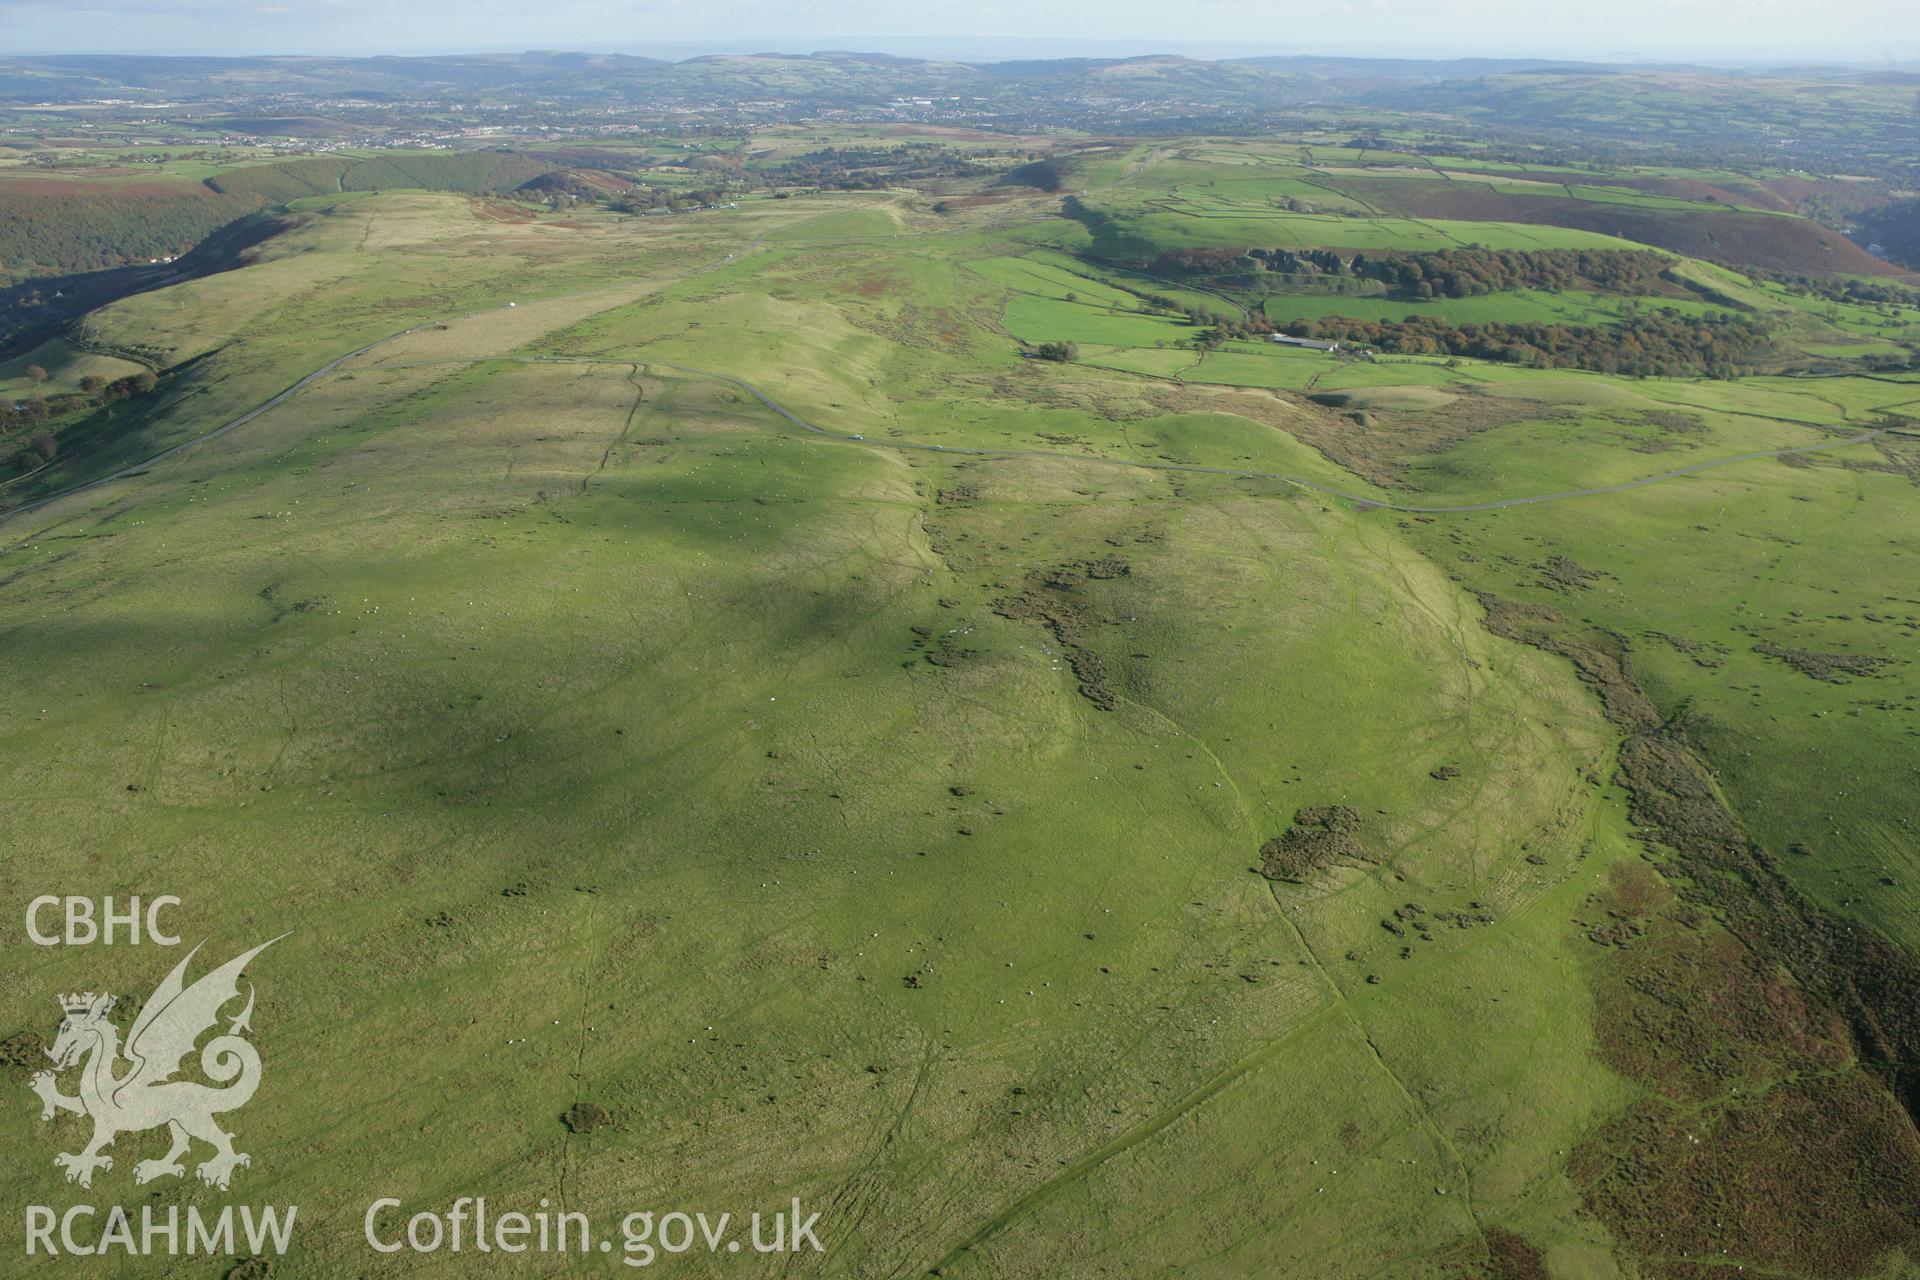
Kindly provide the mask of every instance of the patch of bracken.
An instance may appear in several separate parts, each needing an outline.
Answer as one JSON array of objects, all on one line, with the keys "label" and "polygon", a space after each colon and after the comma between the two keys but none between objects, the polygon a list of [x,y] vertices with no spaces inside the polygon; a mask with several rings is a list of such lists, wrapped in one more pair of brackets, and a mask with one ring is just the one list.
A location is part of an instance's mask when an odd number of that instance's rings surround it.
[{"label": "patch of bracken", "polygon": [[1359,814],[1344,804],[1302,808],[1296,812],[1293,824],[1281,835],[1267,841],[1260,849],[1260,874],[1271,880],[1303,882],[1313,873],[1339,860],[1363,860],[1366,851],[1357,836],[1361,823]]},{"label": "patch of bracken", "polygon": [[0,1069],[11,1071],[25,1071],[46,1069],[51,1063],[46,1054],[47,1042],[39,1032],[29,1030],[16,1033],[0,1041]]},{"label": "patch of bracken", "polygon": [[1648,1092],[1576,1148],[1570,1168],[1588,1204],[1626,1249],[1644,1259],[1736,1255],[1768,1269],[1815,1276],[1859,1276],[1873,1271],[1891,1252],[1920,1244],[1920,1136],[1913,1119],[1920,1096],[1920,971],[1912,957],[1865,925],[1827,913],[1802,895],[1721,802],[1711,771],[1686,740],[1684,727],[1664,719],[1633,678],[1620,637],[1568,624],[1554,611],[1483,596],[1490,631],[1568,658],[1623,733],[1617,780],[1627,790],[1651,860],[1671,875],[1618,877],[1599,898],[1601,940],[1616,942],[1596,969],[1595,1031],[1601,1057]]},{"label": "patch of bracken", "polygon": [[1843,682],[1846,677],[1869,677],[1893,662],[1892,658],[1880,656],[1828,653],[1793,649],[1770,643],[1754,645],[1754,651],[1785,663],[1802,674],[1814,679],[1832,682]]}]

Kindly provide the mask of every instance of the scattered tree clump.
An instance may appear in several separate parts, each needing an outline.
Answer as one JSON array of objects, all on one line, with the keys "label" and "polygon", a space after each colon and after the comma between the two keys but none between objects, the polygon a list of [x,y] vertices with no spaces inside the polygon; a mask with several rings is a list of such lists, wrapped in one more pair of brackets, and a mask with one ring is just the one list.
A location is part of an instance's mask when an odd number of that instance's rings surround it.
[{"label": "scattered tree clump", "polygon": [[1288,321],[1282,328],[1290,336],[1330,341],[1397,354],[1462,356],[1546,368],[1575,368],[1632,376],[1705,376],[1725,379],[1750,371],[1769,344],[1768,330],[1757,321],[1727,314],[1692,317],[1669,309],[1631,315],[1615,326],[1597,326],[1526,323],[1473,323],[1457,326],[1439,316],[1412,315],[1400,321],[1359,320],[1337,315]]},{"label": "scattered tree clump", "polygon": [[1293,825],[1281,835],[1266,842],[1261,848],[1260,873],[1268,879],[1302,883],[1314,872],[1338,860],[1364,858],[1364,849],[1356,836],[1361,824],[1360,815],[1347,805],[1304,807],[1296,812]]},{"label": "scattered tree clump", "polygon": [[1557,554],[1548,559],[1543,566],[1543,585],[1556,590],[1566,591],[1588,589],[1592,582],[1605,575],[1586,568],[1568,556]]},{"label": "scattered tree clump", "polygon": [[1869,677],[1893,662],[1892,657],[1829,653],[1793,649],[1770,643],[1754,645],[1754,651],[1783,662],[1802,674],[1815,679],[1831,682],[1843,682],[1846,677]]},{"label": "scattered tree clump", "polygon": [[908,143],[895,146],[827,147],[756,167],[751,175],[755,180],[771,185],[847,191],[880,190],[929,180],[986,176],[994,171],[956,149],[930,143]]},{"label": "scattered tree clump", "polygon": [[1839,275],[1815,275],[1755,270],[1752,274],[1778,284],[1791,291],[1832,301],[1862,305],[1888,305],[1920,307],[1920,290],[1887,280],[1872,280]]},{"label": "scattered tree clump", "polygon": [[1063,654],[1076,677],[1080,693],[1101,710],[1116,710],[1119,698],[1109,683],[1102,660],[1086,644],[1083,624],[1079,610],[1067,594],[1077,583],[1069,584],[1056,580],[1045,587],[999,602],[995,607],[995,613],[1010,619],[1039,621],[1061,646]]},{"label": "scattered tree clump", "polygon": [[927,651],[925,657],[928,663],[937,667],[949,668],[963,665],[978,656],[978,650],[956,646],[949,640],[943,639],[939,645]]},{"label": "scattered tree clump", "polygon": [[608,207],[617,212],[632,214],[655,214],[694,211],[711,208],[724,202],[727,197],[724,189],[715,187],[693,189],[671,188],[637,183],[608,201]]},{"label": "scattered tree clump", "polygon": [[1428,252],[1393,251],[1372,256],[1324,249],[1250,248],[1240,250],[1197,248],[1169,250],[1153,260],[1153,271],[1165,275],[1217,278],[1267,272],[1289,275],[1372,281],[1385,284],[1394,296],[1417,300],[1467,297],[1521,289],[1593,289],[1632,296],[1673,292],[1664,276],[1670,261],[1665,255],[1646,250],[1499,250],[1472,247]]},{"label": "scattered tree clump", "polygon": [[13,469],[22,473],[35,470],[53,460],[60,450],[57,436],[53,430],[34,430],[49,422],[151,393],[159,382],[154,372],[143,370],[111,381],[94,374],[80,378],[80,392],[54,396],[50,401],[36,394],[21,402],[0,401],[0,452],[0,457],[10,453]]}]

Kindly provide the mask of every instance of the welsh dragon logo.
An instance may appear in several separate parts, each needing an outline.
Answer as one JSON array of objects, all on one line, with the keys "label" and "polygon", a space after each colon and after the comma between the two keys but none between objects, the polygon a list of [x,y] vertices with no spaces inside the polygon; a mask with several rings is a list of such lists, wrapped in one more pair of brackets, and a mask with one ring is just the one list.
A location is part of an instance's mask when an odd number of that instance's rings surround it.
[{"label": "welsh dragon logo", "polygon": [[[162,1158],[139,1161],[133,1168],[136,1184],[185,1175],[182,1160],[196,1138],[214,1148],[214,1154],[195,1169],[202,1182],[226,1190],[235,1169],[251,1164],[214,1117],[243,1107],[254,1095],[262,1074],[258,1052],[246,1039],[255,1000],[249,984],[245,1007],[230,1018],[226,1032],[209,1039],[199,1052],[200,1069],[213,1085],[176,1077],[204,1032],[217,1027],[223,1007],[240,995],[240,976],[249,962],[279,939],[275,937],[187,985],[184,977],[198,945],[172,970],[143,1005],[121,1046],[119,1029],[108,1018],[117,997],[89,992],[60,996],[64,1016],[56,1041],[48,1052],[56,1067],[33,1076],[31,1087],[43,1102],[42,1120],[64,1110],[92,1118],[93,1138],[79,1153],[61,1153],[54,1157],[69,1181],[89,1188],[96,1170],[112,1170],[113,1159],[102,1152],[121,1134],[167,1126],[172,1146]],[[77,1095],[59,1092],[58,1073],[80,1067]]]}]

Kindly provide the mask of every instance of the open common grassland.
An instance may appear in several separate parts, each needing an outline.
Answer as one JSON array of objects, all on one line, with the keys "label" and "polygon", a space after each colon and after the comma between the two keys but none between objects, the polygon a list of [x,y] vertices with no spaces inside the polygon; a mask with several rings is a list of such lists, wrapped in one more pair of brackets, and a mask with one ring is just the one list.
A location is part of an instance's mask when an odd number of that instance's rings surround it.
[{"label": "open common grassland", "polygon": [[[1907,1274],[1920,1149],[1832,974],[1780,942],[1782,913],[1914,947],[1912,793],[1920,734],[1917,442],[1900,435],[1920,380],[1876,377],[1633,380],[1459,360],[1346,361],[1249,342],[1195,350],[1195,324],[1149,300],[1175,289],[1101,262],[1116,246],[1269,243],[1355,247],[1582,242],[1558,229],[1274,213],[1223,218],[1154,196],[1155,148],[1102,157],[1111,206],[1097,219],[1034,218],[1027,203],[947,217],[900,193],[754,201],[688,219],[506,218],[494,202],[425,192],[323,199],[243,269],[125,300],[89,318],[88,340],[180,371],[1,495],[44,504],[0,522],[0,789],[11,850],[0,883],[19,900],[113,860],[117,893],[173,893],[216,953],[296,930],[260,963],[255,1029],[270,1074],[242,1126],[245,1196],[301,1205],[301,1241],[275,1275],[400,1274],[359,1242],[372,1196],[584,1207],[818,1208],[827,1254],[792,1268],[821,1275],[1575,1276]],[[146,990],[158,974],[139,948],[80,955],[11,949],[0,962],[0,1038],[48,1033],[58,989]],[[1700,833],[1740,821],[1764,850],[1764,889],[1714,910]],[[43,1126],[18,1106],[0,1115],[17,1201],[62,1193]],[[1797,450],[1606,493],[1484,511],[1409,513],[1615,485],[1770,450]],[[559,1117],[580,1101],[607,1109],[611,1126],[572,1134]],[[1041,340],[1081,344],[1078,363],[1023,358]],[[238,427],[210,435],[318,369],[326,372]],[[193,1185],[158,1185],[159,1204],[218,1199]],[[551,1274],[532,1256],[492,1262],[497,1274]]]}]

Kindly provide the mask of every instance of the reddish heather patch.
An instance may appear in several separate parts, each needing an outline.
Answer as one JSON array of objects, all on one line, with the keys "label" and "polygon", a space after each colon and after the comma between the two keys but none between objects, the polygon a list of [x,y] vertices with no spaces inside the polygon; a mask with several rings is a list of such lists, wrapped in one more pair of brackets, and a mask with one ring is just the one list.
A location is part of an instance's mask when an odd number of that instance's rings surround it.
[{"label": "reddish heather patch", "polygon": [[981,194],[943,197],[937,203],[948,209],[955,209],[997,205],[1008,201],[1012,198],[1008,195]]},{"label": "reddish heather patch", "polygon": [[1620,750],[1618,779],[1632,795],[1632,815],[1678,874],[1650,881],[1644,867],[1616,872],[1591,902],[1607,919],[1589,923],[1587,938],[1602,945],[1594,970],[1594,1032],[1602,1059],[1648,1093],[1576,1147],[1568,1168],[1592,1210],[1649,1277],[1698,1280],[1706,1273],[1676,1259],[1742,1259],[1771,1273],[1852,1278],[1872,1273],[1893,1250],[1912,1252],[1920,1237],[1920,1132],[1892,1089],[1916,1036],[1911,958],[1857,925],[1832,920],[1795,897],[1723,804],[1708,769],[1635,683],[1614,635],[1583,630],[1556,614],[1484,596],[1489,630],[1570,658],[1627,737]]},{"label": "reddish heather patch", "polygon": [[1814,273],[1838,272],[1903,277],[1911,273],[1873,257],[1837,233],[1808,220],[1751,213],[1659,210],[1546,195],[1503,193],[1471,183],[1406,182],[1389,179],[1351,179],[1345,185],[1388,212],[1417,217],[1518,222],[1560,226],[1611,235],[1710,260],[1769,269]]},{"label": "reddish heather patch", "polygon": [[115,182],[19,177],[8,175],[0,178],[0,193],[17,195],[58,196],[177,197],[213,195],[199,183]]},{"label": "reddish heather patch", "polygon": [[1603,179],[1604,184],[1622,186],[1654,194],[1692,200],[1710,200],[1728,204],[1741,204],[1781,212],[1793,212],[1791,203],[1765,188],[1723,187],[1695,179],[1646,177],[1625,179]]},{"label": "reddish heather patch", "polygon": [[475,215],[483,220],[499,223],[517,224],[533,221],[534,215],[528,208],[509,202],[494,200],[476,200],[471,204]]},{"label": "reddish heather patch", "polygon": [[1542,1252],[1526,1238],[1510,1231],[1493,1227],[1486,1232],[1493,1280],[1551,1280]]}]

